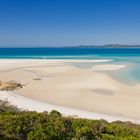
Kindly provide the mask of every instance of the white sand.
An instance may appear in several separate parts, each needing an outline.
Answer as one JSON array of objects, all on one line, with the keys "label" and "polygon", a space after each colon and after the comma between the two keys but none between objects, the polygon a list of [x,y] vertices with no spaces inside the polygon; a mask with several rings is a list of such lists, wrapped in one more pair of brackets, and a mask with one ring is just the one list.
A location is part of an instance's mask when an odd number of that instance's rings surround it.
[{"label": "white sand", "polygon": [[30,63],[34,64],[32,63],[35,62],[40,62],[38,63],[45,62],[51,63],[66,62],[94,62],[92,63],[96,62],[94,63],[105,62],[110,62],[114,60],[108,59],[97,59],[93,60],[89,59],[82,59],[84,60],[80,59],[0,59],[0,65],[3,65],[8,66],[10,64],[18,64],[26,62],[29,64]]},{"label": "white sand", "polygon": [[81,60],[83,59],[62,59],[56,60],[58,59],[52,59],[54,60],[49,60],[47,61],[54,62],[83,62],[81,63],[90,62],[96,63],[105,62],[110,62],[114,60],[108,59],[94,59],[96,60],[85,59]]},{"label": "white sand", "polygon": [[[125,65],[108,64],[109,60],[99,60],[97,65],[95,60],[61,60],[23,60],[4,60],[0,59],[0,80],[6,81],[13,80],[18,81],[27,85],[19,90],[14,92],[14,94],[5,92],[7,93],[0,94],[0,99],[8,98],[9,101],[22,108],[31,110],[42,111],[46,110],[49,111],[53,109],[57,110],[66,115],[77,115],[80,117],[86,118],[101,119],[101,118],[106,119],[109,121],[118,120],[127,121],[131,120],[139,123],[140,117],[139,107],[140,105],[140,93],[139,95],[140,88],[140,84],[130,86],[120,82],[114,79],[105,72],[103,71],[116,71],[120,69],[125,69]],[[74,62],[79,63],[94,62],[94,67],[85,69],[75,67],[67,62]],[[40,80],[35,80],[36,78],[40,78]],[[76,109],[70,109],[72,108],[78,108]],[[18,95],[20,92],[20,96]],[[86,110],[88,111],[81,111]],[[92,113],[97,112],[99,113]]]},{"label": "white sand", "polygon": [[94,60],[86,59],[88,60],[74,59],[76,60],[70,59],[1,59],[0,62],[0,69],[8,68],[12,68],[12,67],[17,68],[21,67],[20,68],[24,66],[24,67],[31,66],[42,66],[46,64],[48,65],[52,64],[50,65],[64,64],[65,62],[70,63],[76,62],[77,63],[82,62],[86,63],[84,62],[100,63],[113,61],[114,60],[102,59],[98,60]]},{"label": "white sand", "polygon": [[101,65],[96,65],[92,67],[93,69],[93,71],[107,71],[118,70],[126,67],[124,66],[126,65],[116,65],[108,64],[105,64]]},{"label": "white sand", "polygon": [[53,110],[55,110],[60,111],[63,115],[68,116],[76,116],[81,118],[94,119],[104,119],[108,121],[109,122],[120,120],[121,121],[130,121],[137,124],[140,124],[140,120],[137,120],[123,117],[117,116],[108,115],[99,113],[95,113],[78,109],[71,108],[67,107],[64,107],[56,105],[52,105],[45,102],[38,101],[33,99],[22,96],[18,94],[13,94],[12,92],[0,91],[0,99],[2,100],[6,100],[10,102],[10,104],[14,105],[21,109],[25,110],[41,112],[47,111],[49,112]]}]

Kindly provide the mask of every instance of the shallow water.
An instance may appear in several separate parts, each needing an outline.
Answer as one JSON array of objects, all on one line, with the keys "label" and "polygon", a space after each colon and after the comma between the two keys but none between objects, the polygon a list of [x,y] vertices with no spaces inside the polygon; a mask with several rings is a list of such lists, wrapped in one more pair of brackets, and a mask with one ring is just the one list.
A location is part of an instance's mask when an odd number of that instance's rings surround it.
[{"label": "shallow water", "polygon": [[126,84],[130,84],[131,85],[140,83],[140,57],[112,57],[114,56],[106,57],[102,57],[104,56],[100,57],[100,58],[105,59],[110,59],[113,61],[111,62],[103,62],[97,63],[89,62],[85,63],[77,62],[69,63],[70,65],[80,68],[84,69],[88,69],[94,66],[94,65],[107,64],[111,64],[115,65],[113,64],[119,65],[121,64],[126,66],[126,67],[119,70],[111,71],[103,71],[105,72],[117,80]]},{"label": "shallow water", "polygon": [[109,75],[119,80],[128,84],[133,84],[140,83],[140,48],[0,48],[0,58],[3,59],[10,59],[8,58],[17,59],[90,59],[88,60],[95,59],[108,59],[113,61],[111,62],[102,62],[98,63],[90,62],[73,62],[69,63],[69,64],[79,68],[87,69],[90,68],[95,65],[102,64],[121,64],[126,65],[126,68],[120,69],[122,70],[112,71],[106,71]]}]

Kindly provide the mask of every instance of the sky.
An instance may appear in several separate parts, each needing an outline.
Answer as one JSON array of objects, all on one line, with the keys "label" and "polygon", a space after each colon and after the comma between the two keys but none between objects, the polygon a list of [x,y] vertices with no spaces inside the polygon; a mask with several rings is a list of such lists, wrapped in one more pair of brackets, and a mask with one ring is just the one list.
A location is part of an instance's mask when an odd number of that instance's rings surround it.
[{"label": "sky", "polygon": [[65,46],[88,45],[92,45],[115,44],[127,44],[131,45],[136,44],[140,44],[140,0],[0,0],[0,46]]}]

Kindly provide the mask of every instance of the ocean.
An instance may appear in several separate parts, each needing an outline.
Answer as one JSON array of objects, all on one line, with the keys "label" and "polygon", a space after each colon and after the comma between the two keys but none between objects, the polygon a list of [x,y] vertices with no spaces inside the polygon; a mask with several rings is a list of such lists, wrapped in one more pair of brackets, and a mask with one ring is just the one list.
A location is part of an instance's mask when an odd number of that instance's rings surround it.
[{"label": "ocean", "polygon": [[23,59],[29,58],[34,59],[32,58],[39,59],[49,58],[54,59],[52,58],[57,59],[55,58],[60,59],[62,58],[67,59],[78,59],[76,58],[83,59],[89,59],[96,58],[96,56],[108,56],[106,57],[113,56],[140,56],[140,48],[86,48],[82,47],[76,48],[68,48],[64,47],[66,48],[0,48],[0,58],[25,58]]},{"label": "ocean", "polygon": [[[70,47],[72,48],[0,48],[0,59],[106,59],[113,60],[110,62],[105,62],[108,64],[121,64],[126,65],[126,68],[124,69],[112,72],[108,72],[109,75],[113,77],[122,82],[124,82],[127,84],[133,84],[140,83],[140,48],[83,48],[85,47],[74,48]],[[95,64],[93,63],[83,63],[79,62],[81,63],[71,63],[71,65],[82,68],[88,68],[93,66]]]}]

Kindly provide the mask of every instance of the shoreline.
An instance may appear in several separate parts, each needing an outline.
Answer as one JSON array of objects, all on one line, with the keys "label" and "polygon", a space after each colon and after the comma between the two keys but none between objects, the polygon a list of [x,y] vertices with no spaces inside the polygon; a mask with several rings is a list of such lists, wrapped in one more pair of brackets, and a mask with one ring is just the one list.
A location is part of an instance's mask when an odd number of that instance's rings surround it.
[{"label": "shoreline", "polygon": [[35,100],[27,97],[25,97],[21,95],[13,93],[10,91],[0,91],[0,99],[3,100],[7,100],[11,105],[15,105],[16,106],[20,109],[23,110],[28,111],[45,112],[43,111],[51,112],[52,110],[56,110],[60,112],[63,115],[67,117],[68,116],[79,118],[81,118],[97,120],[103,119],[109,122],[118,121],[126,122],[128,121],[136,124],[140,124],[140,120],[137,120],[132,118],[128,118],[120,116],[114,115],[105,114],[101,113],[97,113],[84,110],[73,108],[61,106],[49,104],[44,102]]},{"label": "shoreline", "polygon": [[[140,101],[139,103],[140,96],[139,94],[140,88],[140,84],[129,86],[124,83],[122,83],[109,75],[107,72],[115,72],[126,68],[125,64],[113,64],[107,62],[111,62],[105,59],[99,60],[65,60],[60,60],[52,59],[54,60],[46,59],[42,60],[28,59],[24,60],[18,59],[8,59],[4,60],[0,59],[0,80],[5,81],[9,81],[11,80],[27,85],[21,89],[10,94],[11,94],[20,99],[27,100],[27,103],[23,103],[23,101],[20,102],[27,105],[30,105],[30,101],[34,103],[30,107],[34,104],[41,107],[38,111],[42,110],[48,106],[59,111],[63,114],[70,115],[77,115],[84,118],[88,118],[99,119],[103,116],[109,121],[115,120],[131,120],[134,122],[139,122],[140,114],[137,110],[139,110]],[[80,64],[88,62],[93,62],[93,66],[89,68],[85,69],[76,67],[68,63],[66,63],[72,61]],[[2,94],[0,94],[0,98],[2,98]],[[7,95],[7,97],[11,98],[11,96]],[[49,107],[47,111],[51,110]],[[20,92],[20,97],[18,96]],[[92,113],[97,112],[99,113]]]}]

